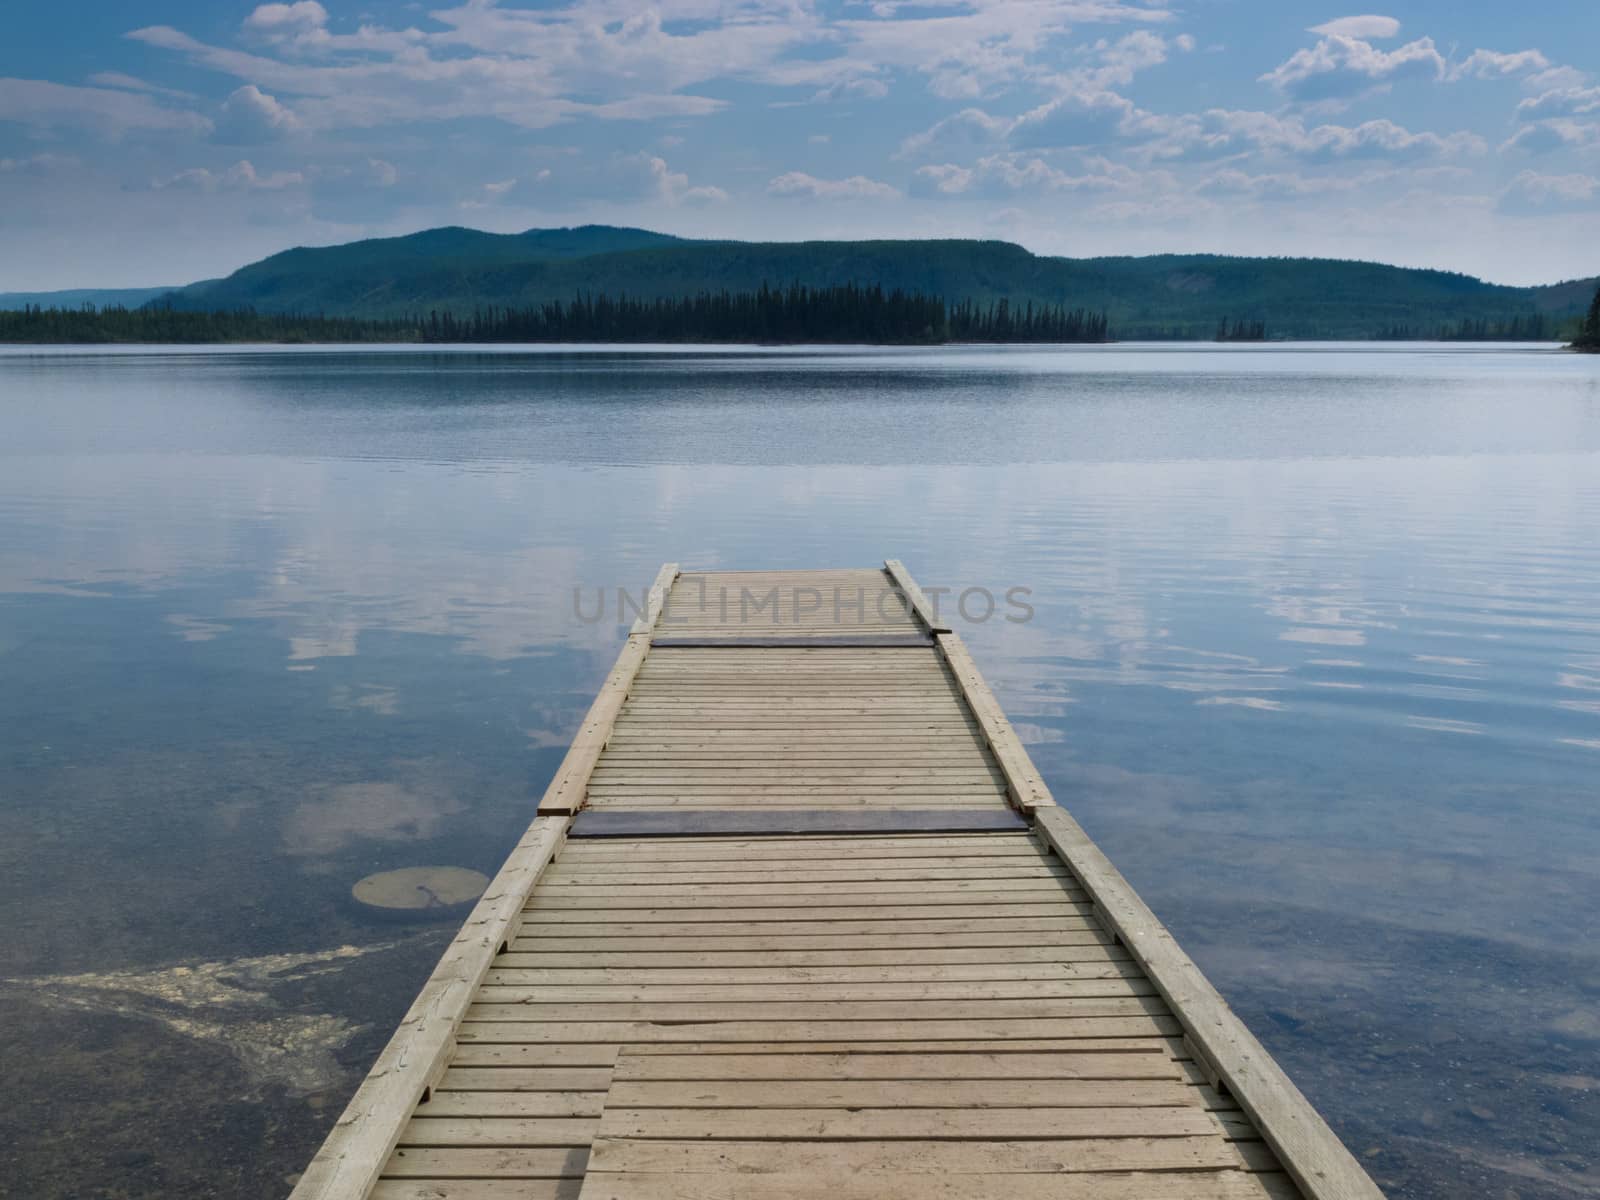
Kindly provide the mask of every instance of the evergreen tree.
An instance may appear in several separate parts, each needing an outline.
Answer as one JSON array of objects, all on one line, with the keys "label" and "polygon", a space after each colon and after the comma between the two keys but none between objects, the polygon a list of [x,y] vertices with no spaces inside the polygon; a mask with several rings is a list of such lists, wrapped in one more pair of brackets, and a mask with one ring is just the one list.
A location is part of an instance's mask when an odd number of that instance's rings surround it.
[{"label": "evergreen tree", "polygon": [[1596,292],[1592,300],[1578,336],[1573,343],[1574,348],[1589,352],[1600,353],[1600,286],[1597,286]]}]

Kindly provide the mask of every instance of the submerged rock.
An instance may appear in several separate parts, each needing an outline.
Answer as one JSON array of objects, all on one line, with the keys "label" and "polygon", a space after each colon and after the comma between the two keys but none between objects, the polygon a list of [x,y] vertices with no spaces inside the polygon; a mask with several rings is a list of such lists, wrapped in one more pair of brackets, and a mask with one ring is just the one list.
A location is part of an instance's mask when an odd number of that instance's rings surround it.
[{"label": "submerged rock", "polygon": [[399,869],[370,875],[358,881],[352,888],[352,899],[366,908],[397,916],[437,917],[469,908],[483,892],[490,880],[482,873],[465,868],[445,866],[430,866]]}]

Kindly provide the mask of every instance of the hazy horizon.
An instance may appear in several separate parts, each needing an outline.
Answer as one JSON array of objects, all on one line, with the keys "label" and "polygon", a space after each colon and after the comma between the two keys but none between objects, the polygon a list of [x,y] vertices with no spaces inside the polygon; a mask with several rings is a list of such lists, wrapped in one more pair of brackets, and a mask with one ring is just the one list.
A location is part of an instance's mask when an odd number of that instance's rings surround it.
[{"label": "hazy horizon", "polygon": [[[130,290],[179,289],[201,281],[201,278],[177,281],[106,285],[76,284],[58,288],[0,288],[0,295],[41,295],[102,290]],[[426,226],[391,234],[373,234],[371,239],[357,238],[348,241],[402,238],[449,227],[507,236],[606,223],[581,221],[565,226],[537,226],[514,230],[492,230],[470,225]],[[1122,255],[1112,251],[1094,255],[1076,256],[1048,255],[1020,242],[1014,242],[1038,257],[1096,258],[1224,255],[1222,251],[1180,249],[1154,250],[1138,255]],[[319,248],[345,243],[336,241],[313,244],[305,243],[284,246],[205,278],[224,278],[238,269],[272,255],[296,249]],[[1593,277],[1589,275],[1577,275],[1514,284],[1502,279],[1476,277],[1489,284],[1509,286],[1552,286]],[[1375,259],[1349,259],[1343,260],[1467,275],[1472,274],[1452,267],[1391,262]],[[1332,261],[1327,256],[1309,255],[1233,255],[1242,258],[1301,258],[1309,260]],[[954,240],[1014,241],[993,236],[965,238],[960,235],[945,235]],[[761,240],[779,243],[834,239],[774,238]],[[646,230],[694,240],[702,235],[677,234],[665,229]],[[752,242],[759,239],[727,237],[713,240]],[[890,238],[875,240],[939,240],[934,238]],[[1600,263],[1595,271],[1600,274]]]}]

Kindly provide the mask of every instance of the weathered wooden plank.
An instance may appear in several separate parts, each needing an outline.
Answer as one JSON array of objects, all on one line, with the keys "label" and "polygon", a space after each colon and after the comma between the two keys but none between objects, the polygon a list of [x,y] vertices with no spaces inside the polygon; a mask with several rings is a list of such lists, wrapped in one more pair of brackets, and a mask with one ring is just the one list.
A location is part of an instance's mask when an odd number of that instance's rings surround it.
[{"label": "weathered wooden plank", "polygon": [[574,947],[570,942],[551,940],[536,953],[520,952],[516,947],[496,960],[496,967],[574,968],[630,971],[640,968],[706,971],[740,968],[811,971],[824,970],[894,970],[911,968],[1022,966],[1053,968],[1060,965],[1128,961],[1129,955],[1105,934],[1090,933],[1073,942],[1042,944],[1030,938],[1020,944],[985,947],[934,946],[910,947],[899,944],[882,948],[851,946],[811,949],[775,945],[746,949],[689,949],[680,942],[667,951],[656,944],[633,950]]},{"label": "weathered wooden plank", "polygon": [[605,1099],[608,1108],[633,1109],[770,1109],[831,1111],[869,1109],[911,1112],[921,1109],[972,1111],[995,1108],[1017,1109],[1126,1108],[1186,1108],[1192,1103],[1187,1084],[1175,1080],[1081,1079],[917,1079],[911,1080],[662,1080],[614,1082]]},{"label": "weathered wooden plank", "polygon": [[[1100,932],[1092,917],[955,918],[768,922],[757,921],[677,923],[670,922],[586,923],[535,923],[524,932],[528,938],[541,940],[659,938],[666,948],[689,941],[719,941],[724,948],[750,948],[742,939],[777,937],[791,945],[813,948],[807,937],[869,939],[871,944],[880,944],[885,938],[904,940],[920,934],[942,938],[999,937],[1008,945],[1027,935],[1040,939],[1096,935]],[[520,948],[520,940],[510,948]]]},{"label": "weathered wooden plank", "polygon": [[618,1044],[585,1042],[559,1043],[546,1042],[510,1045],[488,1043],[475,1045],[469,1041],[458,1044],[451,1066],[491,1069],[518,1068],[543,1069],[550,1068],[610,1070],[618,1059],[620,1048]]},{"label": "weathered wooden plank", "polygon": [[1136,964],[1102,955],[1098,961],[967,964],[908,964],[893,966],[780,967],[767,964],[712,967],[591,966],[578,968],[558,967],[504,967],[504,960],[542,962],[541,956],[507,955],[489,972],[484,984],[494,986],[622,986],[643,987],[667,984],[716,984],[731,987],[770,985],[968,983],[1143,978],[1143,971]]},{"label": "weathered wooden plank", "polygon": [[977,999],[1084,998],[1134,997],[1156,994],[1150,982],[1142,977],[1114,976],[1102,978],[1065,980],[945,981],[878,983],[755,984],[742,983],[573,985],[525,984],[491,977],[477,992],[479,1002],[489,1004],[531,1004],[570,1003],[588,1006],[626,1002],[799,1001]]},{"label": "weathered wooden plank", "polygon": [[685,648],[785,648],[796,649],[818,646],[837,648],[915,649],[928,647],[931,643],[927,633],[833,633],[839,626],[828,626],[816,632],[808,633],[800,631],[793,625],[781,625],[764,629],[783,631],[747,635],[729,636],[724,633],[708,633],[691,636],[687,630],[676,628],[670,636],[657,636],[656,645],[663,650]]},{"label": "weathered wooden plank", "polygon": [[908,605],[924,628],[933,633],[949,631],[949,623],[941,620],[934,607],[915,580],[898,559],[887,559],[885,563],[885,568],[897,588],[905,597]]},{"label": "weathered wooden plank", "polygon": [[418,1115],[412,1118],[400,1132],[399,1144],[409,1147],[477,1147],[500,1146],[527,1147],[563,1147],[588,1145],[592,1142],[602,1117],[510,1117],[432,1118]]},{"label": "weathered wooden plank", "polygon": [[605,1171],[590,1176],[583,1193],[585,1200],[818,1200],[981,1200],[1289,1200],[1295,1193],[1275,1190],[1270,1176],[1247,1175],[1236,1171],[1089,1174],[1066,1176],[1014,1175],[999,1179],[973,1174],[953,1175],[933,1181],[927,1174],[875,1176],[869,1179],[822,1170],[798,1174],[778,1173],[751,1175],[727,1173],[685,1174],[616,1173]]},{"label": "weathered wooden plank", "polygon": [[481,897],[398,1028],[295,1187],[290,1200],[346,1200],[368,1196],[396,1144],[404,1120],[446,1066],[456,1029],[495,954],[512,939],[529,891],[564,839],[566,822],[563,818],[536,818]]},{"label": "weathered wooden plank", "polygon": [[[686,883],[683,895],[662,890],[661,881],[620,882],[610,889],[592,886],[553,886],[530,903],[540,911],[611,912],[623,913],[638,910],[703,910],[737,912],[760,908],[789,907],[810,911],[839,908],[874,909],[884,906],[952,907],[965,905],[1014,904],[1070,904],[1073,912],[1083,912],[1090,899],[1080,888],[1063,886],[1058,879],[1043,877],[1012,881],[981,878],[957,881],[939,880],[846,881],[835,890],[789,893],[761,890],[765,885],[748,883],[719,886],[715,883]],[[968,883],[971,887],[952,890],[938,885],[953,882]],[[796,888],[823,888],[823,884],[801,885]]]},{"label": "weathered wooden plank", "polygon": [[[947,999],[878,1001],[874,1000],[746,1001],[680,1003],[668,1001],[586,1003],[582,1010],[586,1017],[602,1021],[831,1021],[840,1022],[897,1020],[926,1021],[974,1019],[1108,1017],[1166,1014],[1165,1001],[1140,996],[1068,997],[970,1001]],[[465,1019],[473,1022],[558,1020],[572,1013],[572,1006],[533,1000],[504,1003],[474,998]]]},{"label": "weathered wooden plank", "polygon": [[[482,1090],[435,1091],[427,1101],[418,1105],[413,1114],[417,1117],[437,1118],[516,1117],[598,1117],[606,1101],[606,1090],[596,1091]],[[1187,1083],[1174,1086],[1188,1088]]]},{"label": "weathered wooden plank", "polygon": [[461,1066],[458,1059],[445,1072],[433,1090],[433,1099],[437,1099],[441,1093],[455,1091],[502,1091],[603,1092],[609,1087],[612,1077],[611,1068],[543,1067],[498,1068]]},{"label": "weathered wooden plank", "polygon": [[[754,1182],[766,1176],[860,1178],[880,1187],[892,1176],[918,1177],[926,1190],[941,1177],[969,1175],[998,1177],[1002,1187],[1024,1185],[1027,1176],[1037,1176],[1057,1187],[1067,1187],[1074,1175],[1105,1172],[1236,1172],[1241,1164],[1236,1149],[1216,1137],[1127,1137],[1102,1139],[999,1140],[983,1142],[919,1140],[895,1141],[660,1141],[597,1139],[590,1153],[590,1170],[597,1176],[632,1174],[705,1178],[722,1173]],[[1207,1193],[1176,1190],[1161,1192],[1161,1180],[1145,1177],[1135,1181],[1156,1191],[1132,1194],[1133,1200],[1152,1195],[1184,1200]],[[1194,1185],[1195,1176],[1180,1177],[1179,1185]],[[820,1188],[810,1195],[832,1195],[831,1189]],[[944,1196],[943,1191],[923,1191],[922,1196]],[[992,1194],[999,1200],[1011,1194],[1001,1190]],[[1117,1194],[1090,1191],[1085,1197]]]},{"label": "weathered wooden plank", "polygon": [[633,795],[621,797],[614,793],[596,798],[596,807],[607,813],[672,811],[701,814],[734,811],[757,811],[769,814],[826,810],[843,812],[864,811],[895,811],[899,805],[915,805],[917,811],[936,809],[955,811],[1003,811],[1009,807],[1004,793],[997,791],[985,796],[960,797],[954,794],[947,796],[887,797],[877,804],[871,796],[845,796],[835,795],[718,797]]},{"label": "weathered wooden plank", "polygon": [[771,865],[780,863],[785,872],[818,880],[947,880],[1026,877],[1028,873],[1047,872],[1053,877],[1070,878],[1061,864],[1046,851],[1025,846],[1010,854],[964,855],[959,848],[881,858],[866,850],[857,855],[810,855],[799,858],[776,858],[766,854],[746,858],[674,859],[579,856],[580,850],[596,843],[571,841],[558,866],[572,877],[627,880],[646,872],[651,880],[683,879],[685,883],[747,880],[750,875],[771,879]]},{"label": "weathered wooden plank", "polygon": [[1160,989],[1208,1066],[1234,1096],[1309,1200],[1381,1200],[1382,1193],[1342,1143],[1098,847],[1064,810],[1042,808],[1036,815],[1039,829],[1098,903],[1103,918]]},{"label": "weathered wooden plank", "polygon": [[1014,801],[1023,810],[1056,805],[1053,798],[959,636],[951,632],[938,634],[936,640],[954,676],[962,686],[970,709],[982,727],[992,754],[1007,778]]},{"label": "weathered wooden plank", "polygon": [[847,839],[825,836],[798,838],[791,836],[677,839],[626,845],[584,840],[573,842],[562,855],[563,864],[621,862],[628,865],[649,864],[650,868],[672,861],[695,861],[771,859],[787,861],[824,860],[835,865],[844,857],[853,862],[890,863],[898,859],[953,858],[971,859],[1021,857],[1048,862],[1051,856],[1027,834],[1008,836],[950,834],[921,836],[901,835],[890,837]]},{"label": "weathered wooden plank", "polygon": [[561,897],[539,897],[524,911],[523,926],[532,933],[534,925],[663,922],[673,923],[830,922],[1027,918],[1038,917],[1091,917],[1094,906],[1059,895],[1040,897],[1026,893],[1001,893],[993,897],[978,896],[930,897],[927,903],[905,903],[922,897],[898,896],[898,903],[872,902],[860,897],[839,897],[840,902],[793,905],[763,904],[763,899],[781,901],[785,898],[738,897],[731,904],[685,905],[663,908],[649,907],[624,898],[610,904],[595,900],[563,901]]},{"label": "weathered wooden plank", "polygon": [[[693,815],[670,812],[612,813],[598,807],[581,813],[574,823],[572,837],[585,840],[611,837],[680,836],[710,833],[745,834],[756,832],[820,833],[873,832],[891,829],[915,831],[1008,830],[1014,828],[1014,815],[1003,810],[906,808],[889,811],[847,809],[837,812],[811,808],[778,813],[762,809],[746,810],[720,808]],[[695,796],[709,795],[709,789],[695,789]],[[877,795],[885,794],[889,789],[873,788]]]},{"label": "weathered wooden plank", "polygon": [[582,1179],[500,1178],[488,1179],[446,1178],[386,1179],[378,1183],[372,1193],[374,1200],[578,1200],[582,1187]]},{"label": "weathered wooden plank", "polygon": [[448,1179],[452,1178],[549,1179],[581,1179],[589,1159],[588,1148],[568,1147],[547,1149],[497,1148],[483,1149],[451,1149],[403,1148],[396,1150],[384,1170],[385,1178]]},{"label": "weathered wooden plank", "polygon": [[543,939],[571,938],[575,939],[645,937],[666,939],[691,938],[696,940],[778,936],[794,945],[794,939],[815,936],[834,938],[879,935],[901,938],[918,934],[1011,936],[1099,932],[1093,916],[983,916],[885,919],[784,920],[780,918],[736,921],[587,922],[545,919],[538,911],[525,914],[524,937]]},{"label": "weathered wooden plank", "polygon": [[542,800],[539,809],[540,815],[568,815],[582,807],[589,778],[626,698],[632,679],[649,651],[650,637],[648,633],[630,634],[627,643],[597,695]]},{"label": "weathered wooden plank", "polygon": [[[916,930],[891,922],[886,930],[866,932],[857,930],[831,933],[740,934],[714,931],[699,936],[675,935],[667,942],[660,927],[636,927],[629,932],[587,933],[569,928],[560,931],[564,936],[520,936],[509,949],[527,954],[562,953],[587,955],[620,951],[754,951],[777,952],[804,951],[855,952],[881,950],[949,951],[962,948],[1066,947],[1110,944],[1111,938],[1099,927],[1040,928],[1036,927],[1016,929],[1013,922],[1003,922],[1001,931]],[[838,962],[839,954],[830,954]]]},{"label": "weathered wooden plank", "polygon": [[772,883],[771,871],[680,872],[669,877],[651,872],[641,873],[588,871],[553,866],[542,881],[542,895],[614,895],[618,890],[663,893],[668,886],[692,896],[766,895],[804,897],[827,895],[912,893],[929,896],[951,892],[1031,891],[1045,884],[1056,884],[1071,897],[1084,895],[1063,867],[1014,865],[1004,868],[945,868],[814,871],[787,869],[782,877],[789,882]]},{"label": "weathered wooden plank", "polygon": [[647,595],[645,612],[636,619],[629,633],[636,635],[652,633],[658,624],[668,595],[679,572],[679,564],[670,562],[662,565]]},{"label": "weathered wooden plank", "polygon": [[[883,1041],[865,1040],[741,1042],[637,1042],[626,1045],[618,1056],[619,1063],[627,1056],[674,1056],[729,1055],[773,1057],[796,1055],[859,1055],[919,1056],[930,1054],[995,1054],[1002,1055],[1048,1053],[1165,1053],[1170,1057],[1174,1046],[1182,1044],[1180,1039],[1164,1035],[1148,1036],[1094,1036],[1067,1038],[1016,1038],[1004,1040],[965,1040],[959,1037],[933,1041],[915,1039]],[[486,1049],[510,1049],[491,1046]]]},{"label": "weathered wooden plank", "polygon": [[1178,1036],[1182,1027],[1170,1016],[1083,1016],[1044,1018],[987,1018],[864,1020],[845,1022],[829,1019],[805,1021],[689,1019],[670,1021],[660,1018],[637,1020],[533,1020],[519,1021],[466,1021],[458,1030],[458,1043],[496,1043],[504,1045],[591,1042],[618,1046],[667,1042],[826,1042],[941,1041],[1063,1040]]},{"label": "weathered wooden plank", "polygon": [[764,1080],[768,1081],[933,1080],[977,1079],[986,1080],[1120,1080],[1141,1079],[1181,1081],[1178,1067],[1158,1044],[1146,1044],[1125,1052],[1000,1052],[994,1049],[965,1053],[837,1054],[799,1053],[780,1055],[709,1053],[621,1054],[613,1076],[617,1082]]},{"label": "weathered wooden plank", "polygon": [[1126,1108],[850,1109],[763,1108],[759,1109],[629,1108],[608,1105],[600,1121],[600,1135],[609,1138],[692,1138],[848,1141],[917,1138],[937,1139],[1173,1137],[1198,1136],[1217,1132],[1217,1117],[1195,1108],[1183,1106]]}]

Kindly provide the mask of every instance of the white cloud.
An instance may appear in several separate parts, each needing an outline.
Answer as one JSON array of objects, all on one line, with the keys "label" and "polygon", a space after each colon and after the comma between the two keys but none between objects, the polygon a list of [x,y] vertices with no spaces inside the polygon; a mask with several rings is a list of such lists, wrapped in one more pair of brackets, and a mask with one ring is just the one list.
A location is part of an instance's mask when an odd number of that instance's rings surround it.
[{"label": "white cloud", "polygon": [[1565,119],[1550,119],[1525,125],[1499,147],[1504,151],[1518,151],[1537,154],[1572,148],[1600,145],[1600,122],[1582,122]]},{"label": "white cloud", "polygon": [[1522,86],[1531,94],[1536,95],[1554,90],[1583,88],[1591,82],[1589,75],[1585,72],[1569,66],[1562,65],[1553,67],[1529,76],[1522,80]]},{"label": "white cloud", "polygon": [[1354,175],[1331,176],[1327,175],[1308,176],[1297,172],[1270,172],[1255,174],[1233,168],[1225,168],[1209,175],[1196,184],[1194,190],[1201,194],[1242,196],[1266,200],[1298,200],[1320,196],[1342,194],[1363,189],[1394,177],[1396,172],[1381,169]]},{"label": "white cloud", "polygon": [[905,139],[896,153],[896,158],[912,158],[928,155],[945,156],[965,148],[992,146],[1005,138],[1014,122],[1008,118],[995,117],[980,109],[968,108],[937,122],[928,129]]},{"label": "white cloud", "polygon": [[258,6],[243,22],[244,32],[268,43],[298,50],[325,47],[331,40],[326,28],[328,13],[317,0],[295,0],[291,3],[271,3]]},{"label": "white cloud", "polygon": [[149,96],[129,91],[63,85],[41,80],[0,77],[0,121],[13,121],[37,128],[71,127],[84,129],[116,139],[134,132],[164,132],[201,133],[211,128],[210,122],[196,113],[159,104]]},{"label": "white cloud", "polygon": [[1600,87],[1580,88],[1575,87],[1553,90],[1520,101],[1516,110],[1518,120],[1529,120],[1560,116],[1574,116],[1600,112]]},{"label": "white cloud", "polygon": [[1100,91],[1061,97],[1026,113],[1016,121],[1010,132],[1013,142],[1019,146],[1037,148],[1097,145],[1132,129],[1140,110],[1128,99],[1110,91]]},{"label": "white cloud", "polygon": [[1564,212],[1594,212],[1600,216],[1600,180],[1584,174],[1543,175],[1530,171],[1522,171],[1499,198],[1499,211],[1513,215],[1540,215]]},{"label": "white cloud", "polygon": [[964,193],[970,188],[975,177],[974,171],[955,164],[924,165],[916,170],[912,191],[924,195],[932,194],[951,195]]},{"label": "white cloud", "polygon": [[170,188],[190,189],[207,192],[224,191],[278,191],[306,183],[306,174],[296,171],[279,171],[260,173],[249,160],[242,160],[223,170],[216,172],[204,167],[184,170],[164,179],[153,181],[152,186],[158,190]]},{"label": "white cloud", "polygon": [[852,103],[884,96],[898,76],[914,75],[943,98],[971,98],[1049,79],[1083,26],[1133,26],[1134,32],[1090,43],[1085,81],[1111,87],[1164,58],[1171,46],[1190,47],[1192,38],[1165,39],[1148,30],[1173,14],[1150,0],[934,0],[910,6],[884,0],[838,18],[800,0],[659,0],[646,7],[619,0],[566,0],[553,6],[514,7],[491,0],[459,0],[427,11],[427,29],[368,24],[338,32],[319,0],[259,4],[243,21],[235,45],[209,44],[167,25],[135,29],[128,36],[270,93],[291,108],[307,129],[356,129],[426,120],[489,118],[532,130],[581,119],[628,120],[704,116],[726,108],[729,100],[697,93],[703,84],[764,86],[785,93],[772,104]]},{"label": "white cloud", "polygon": [[663,158],[646,152],[628,154],[614,154],[598,161],[575,161],[542,168],[521,179],[485,186],[490,195],[503,195],[519,203],[557,208],[598,201],[621,204],[656,203],[672,206],[696,206],[719,203],[729,198],[722,188],[691,185],[688,174],[673,170]]},{"label": "white cloud", "polygon": [[938,0],[930,4],[903,5],[887,0],[871,7],[876,20],[842,20],[831,28],[845,40],[845,54],[854,61],[872,64],[875,69],[901,69],[925,76],[929,91],[948,100],[972,100],[1044,75],[1058,58],[1061,41],[1077,26],[1091,24],[1159,24],[1171,19],[1170,10],[1106,0],[1051,0],[1041,3],[1020,3],[1015,0],[966,0],[962,4]]},{"label": "white cloud", "polygon": [[981,157],[970,169],[953,164],[930,165],[918,169],[913,189],[918,194],[932,196],[975,194],[1004,197],[1027,193],[1053,194],[1074,193],[1153,193],[1174,190],[1178,183],[1167,171],[1140,172],[1095,155],[1085,161],[1086,173],[1075,174],[1050,165],[1038,157],[1009,153]]},{"label": "white cloud", "polygon": [[803,172],[793,171],[778,176],[769,181],[766,192],[774,196],[832,200],[841,199],[889,199],[899,197],[899,191],[888,184],[859,175],[837,180],[822,179]]},{"label": "white cloud", "polygon": [[234,145],[253,145],[275,141],[300,131],[303,126],[297,115],[271,95],[263,92],[254,85],[246,85],[235,90],[222,105],[213,137],[219,143]]},{"label": "white cloud", "polygon": [[1310,28],[1308,31],[1319,35],[1371,40],[1385,40],[1397,36],[1401,27],[1400,21],[1392,17],[1376,15],[1359,15],[1335,19]]},{"label": "white cloud", "polygon": [[1441,79],[1445,73],[1445,62],[1430,38],[1423,37],[1391,51],[1383,51],[1358,38],[1336,34],[1322,38],[1313,48],[1300,50],[1279,67],[1259,77],[1259,82],[1266,83],[1293,100],[1305,102],[1347,99],[1386,84],[1405,79]]},{"label": "white cloud", "polygon": [[81,160],[74,156],[46,152],[34,154],[23,158],[0,157],[0,172],[9,173],[13,172],[18,173],[43,174],[74,168],[81,166]]},{"label": "white cloud", "polygon": [[1536,49],[1505,53],[1481,49],[1475,51],[1467,58],[1450,69],[1449,78],[1454,81],[1464,78],[1497,79],[1533,72],[1540,72],[1550,69],[1551,64],[1544,54]]},{"label": "white cloud", "polygon": [[1248,110],[1215,109],[1176,118],[1144,117],[1137,125],[1154,136],[1145,148],[1150,157],[1177,160],[1216,160],[1253,153],[1315,161],[1380,158],[1403,161],[1482,154],[1488,147],[1481,137],[1463,130],[1444,135],[1428,132],[1413,132],[1385,118],[1350,126],[1327,124],[1308,127],[1299,116]]},{"label": "white cloud", "polygon": [[1092,51],[1098,59],[1097,66],[1068,75],[1078,86],[1105,89],[1130,84],[1137,73],[1166,61],[1169,44],[1162,36],[1148,30],[1138,30],[1114,41],[1102,39],[1093,44]]},{"label": "white cloud", "polygon": [[184,101],[195,101],[200,99],[192,93],[157,85],[124,73],[107,71],[94,73],[89,77],[88,82],[97,86],[143,92]]},{"label": "white cloud", "polygon": [[1323,125],[1310,130],[1304,142],[1295,152],[1312,159],[1376,158],[1413,159],[1481,153],[1488,148],[1482,139],[1473,133],[1459,132],[1443,136],[1429,132],[1414,133],[1387,119],[1377,119],[1351,127]]}]

